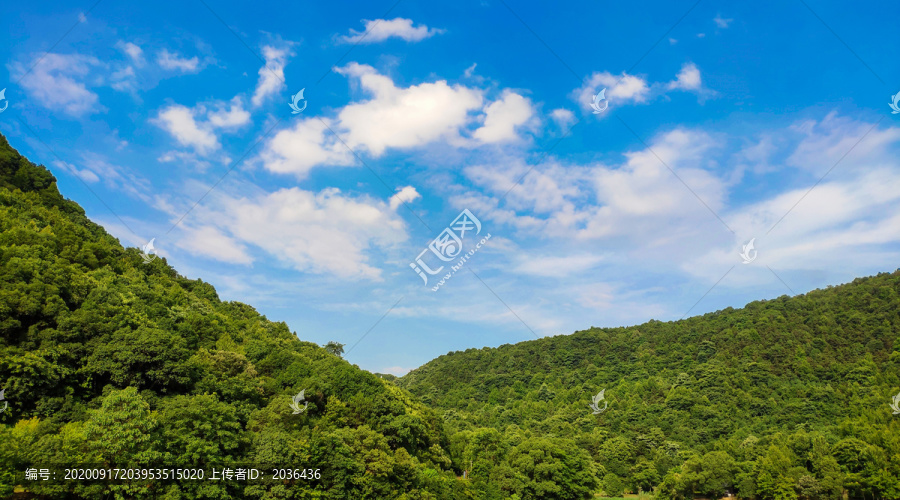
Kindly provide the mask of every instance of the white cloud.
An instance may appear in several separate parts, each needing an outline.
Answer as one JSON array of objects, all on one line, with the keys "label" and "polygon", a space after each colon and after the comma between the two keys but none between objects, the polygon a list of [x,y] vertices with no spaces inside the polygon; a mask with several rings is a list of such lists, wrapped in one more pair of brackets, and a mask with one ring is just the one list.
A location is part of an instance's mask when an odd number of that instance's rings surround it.
[{"label": "white cloud", "polygon": [[404,375],[417,367],[412,367],[390,366],[392,367],[383,368],[377,372],[381,373],[390,374],[400,377]]},{"label": "white cloud", "polygon": [[559,127],[563,129],[567,129],[570,124],[574,123],[576,119],[574,113],[570,110],[563,108],[559,108],[551,111],[551,118],[556,122]]},{"label": "white cloud", "polygon": [[[529,167],[517,159],[501,159],[494,163],[468,167],[463,171],[472,182],[498,195],[509,191],[504,202],[506,207],[497,207],[494,196],[469,194],[467,198],[455,198],[454,204],[468,206],[496,222],[507,223],[527,234],[583,240],[610,237],[624,238],[629,241],[641,241],[643,245],[652,245],[664,235],[678,230],[685,236],[709,229],[711,224],[718,224],[694,193],[715,211],[723,210],[726,191],[725,183],[706,170],[707,154],[715,147],[716,141],[706,133],[677,129],[661,135],[651,142],[652,152],[645,149],[624,154],[626,161],[620,165],[610,166],[599,164],[583,166],[567,166],[550,161],[533,169],[516,184]],[[659,159],[662,158],[691,189],[686,188]]]},{"label": "white cloud", "polygon": [[417,199],[421,198],[421,196],[413,186],[406,186],[400,189],[389,200],[389,204],[392,210],[396,210],[402,203],[410,203]]},{"label": "white cloud", "polygon": [[166,151],[156,158],[158,162],[166,163],[178,162],[181,166],[192,164],[198,171],[204,171],[210,167],[210,162],[200,158],[196,153],[184,151]]},{"label": "white cloud", "polygon": [[604,259],[602,255],[590,254],[560,255],[534,255],[521,253],[515,268],[516,273],[534,276],[561,278],[589,270]]},{"label": "white cloud", "polygon": [[729,24],[734,20],[732,19],[728,19],[722,18],[720,14],[717,14],[715,18],[713,20],[717,26],[717,27],[722,28],[727,28]]},{"label": "white cloud", "polygon": [[72,163],[54,161],[54,165],[76,175],[88,183],[96,183],[102,181],[107,188],[115,189],[141,200],[148,201],[149,197],[150,183],[144,178],[125,167],[111,163],[102,155],[91,152],[82,152],[79,159]]},{"label": "white cloud", "polygon": [[[36,55],[34,62],[26,64],[15,63],[10,66],[11,72],[21,79],[21,84],[29,95],[40,105],[51,110],[60,111],[73,116],[80,116],[105,110],[98,102],[98,95],[87,88],[86,83],[92,68],[102,66],[101,62],[94,57],[77,54],[64,54],[49,53],[42,57]],[[29,71],[31,64],[36,65]]]},{"label": "white cloud", "polygon": [[[876,161],[883,162],[892,155],[887,150],[900,139],[900,129],[894,127],[872,130],[873,124],[838,116],[836,112],[831,112],[821,120],[805,120],[792,125],[787,132],[799,137],[799,143],[796,148],[784,162],[788,165],[801,168],[822,174],[834,165],[840,160],[839,169],[845,170],[853,168],[861,163]],[[852,152],[844,156],[852,147]]]},{"label": "white cloud", "polygon": [[238,264],[250,264],[254,261],[243,245],[214,226],[203,226],[198,228],[188,227],[183,227],[182,236],[175,241],[175,245],[195,255],[202,255],[223,262]]},{"label": "white cloud", "polygon": [[[220,102],[215,102],[209,105],[201,105],[191,108],[178,104],[174,104],[163,108],[152,122],[170,133],[182,146],[191,147],[197,154],[206,155],[216,151],[221,147],[216,133],[216,129],[234,130],[250,122],[250,113],[244,110],[241,98],[237,96],[227,104]],[[169,153],[160,157],[160,161],[170,161],[178,157],[173,153]]]},{"label": "white cloud", "polygon": [[874,262],[891,262],[896,251],[882,249],[883,245],[900,243],[900,215],[894,209],[900,201],[900,168],[896,164],[892,168],[868,167],[861,175],[824,181],[810,191],[815,179],[798,188],[782,192],[739,209],[729,217],[729,223],[740,230],[735,238],[685,262],[682,269],[710,281],[716,269],[725,269],[741,261],[739,254],[742,244],[754,236],[758,258],[744,269],[752,269],[755,265],[765,272],[755,274],[747,272],[737,275],[723,286],[745,286],[750,283],[765,283],[775,279],[764,266],[769,266],[785,274],[800,270],[833,270],[858,275]]},{"label": "white cloud", "polygon": [[263,46],[263,54],[265,61],[265,65],[258,70],[259,78],[257,85],[251,100],[253,106],[258,107],[268,98],[285,89],[284,68],[287,62],[287,58],[294,54],[290,51],[290,44],[287,44],[283,47],[279,48],[269,45]]},{"label": "white cloud", "polygon": [[590,105],[595,94],[603,88],[607,89],[605,94],[610,106],[626,104],[649,104],[652,98],[664,94],[670,90],[685,90],[698,91],[701,96],[715,95],[713,91],[703,89],[700,71],[694,63],[689,62],[684,64],[674,80],[667,83],[651,83],[640,77],[623,73],[619,75],[614,75],[608,72],[595,72],[583,86],[572,91],[571,97],[576,101],[584,111],[591,111]]},{"label": "white cloud", "polygon": [[[696,193],[715,210],[724,204],[724,184],[702,168],[705,153],[713,147],[714,140],[707,134],[680,129],[676,129],[665,134],[651,145],[652,151],[644,150],[625,154],[628,159],[623,168],[613,169],[600,168],[595,171],[599,199],[604,201],[621,214],[637,216],[653,214],[659,216],[686,214],[693,212],[698,208],[703,209],[690,190]],[[679,177],[689,186],[689,190],[674,178],[669,168],[677,171]]]},{"label": "white cloud", "polygon": [[414,27],[412,19],[397,18],[390,20],[363,20],[366,29],[360,32],[350,29],[351,35],[342,36],[341,40],[345,43],[357,43],[368,44],[381,42],[389,38],[394,37],[410,42],[416,42],[444,32],[444,30],[432,28],[422,25]]},{"label": "white cloud", "polygon": [[482,97],[480,92],[460,85],[449,86],[446,81],[415,85],[405,88],[397,88],[389,77],[379,74],[370,66],[352,63],[337,72],[359,79],[360,86],[374,96],[370,100],[345,106],[338,115],[340,128],[347,131],[346,139],[350,147],[365,146],[374,156],[380,156],[388,147],[403,148],[414,147],[442,138],[458,138],[458,131],[469,119],[469,112],[481,107]]},{"label": "white cloud", "polygon": [[310,170],[316,165],[349,166],[354,164],[355,159],[350,151],[328,130],[323,122],[327,123],[331,122],[331,127],[335,126],[331,120],[323,119],[308,118],[297,121],[292,128],[279,131],[267,144],[261,155],[265,168],[272,172],[285,174],[292,173],[300,179],[305,178]]},{"label": "white cloud", "polygon": [[593,95],[603,88],[608,88],[604,96],[612,103],[642,103],[646,101],[650,92],[650,88],[645,80],[637,76],[624,74],[617,76],[607,72],[595,72],[585,85],[573,92],[573,97],[583,109],[589,110]]},{"label": "white cloud", "polygon": [[186,73],[192,73],[197,71],[200,65],[199,58],[195,56],[190,58],[182,58],[176,53],[171,53],[166,49],[164,49],[158,53],[157,62],[163,69],[170,70],[177,70]]},{"label": "white cloud", "polygon": [[[385,247],[392,247],[407,240],[404,223],[385,202],[364,197],[350,198],[335,188],[328,188],[317,193],[294,188],[240,198],[219,194],[211,202],[212,207],[198,210],[194,218],[202,221],[203,234],[230,239],[239,244],[258,247],[298,271],[336,276],[345,279],[361,279],[381,281],[381,270],[370,264],[371,251]],[[233,254],[223,256],[221,249],[208,248],[204,245],[194,245],[190,248],[194,253],[229,261],[242,260],[247,253],[237,253],[230,249]]]},{"label": "white cloud", "polygon": [[500,99],[489,104],[485,109],[484,125],[478,129],[472,134],[475,139],[485,143],[493,143],[513,140],[518,138],[516,128],[526,123],[533,116],[533,110],[529,100],[518,94],[508,90],[503,93]]},{"label": "white cloud", "polygon": [[230,128],[239,127],[250,122],[250,113],[243,109],[241,97],[237,96],[233,98],[227,111],[222,107],[216,111],[209,113],[208,118],[210,125],[217,128]]},{"label": "white cloud", "polygon": [[131,92],[136,90],[136,85],[135,72],[133,66],[125,66],[124,68],[114,71],[111,75],[111,87],[118,91]]},{"label": "white cloud", "polygon": [[[515,139],[516,128],[527,124],[533,117],[532,105],[527,99],[506,89],[498,100],[483,108],[484,97],[481,89],[457,85],[449,85],[446,81],[428,82],[403,88],[397,87],[389,77],[381,74],[370,66],[352,63],[336,71],[347,76],[364,91],[371,95],[370,99],[348,104],[339,110],[336,118],[310,118],[296,122],[291,129],[279,131],[267,144],[261,155],[265,168],[278,173],[293,173],[303,179],[310,169],[318,165],[349,166],[355,161],[348,147],[358,153],[367,152],[377,158],[391,148],[410,150],[439,140],[456,147],[477,147],[484,143]],[[470,126],[480,121],[483,126],[471,132],[472,138],[468,137]],[[334,137],[331,130],[340,135],[341,141]]]},{"label": "white cloud", "polygon": [[56,167],[66,171],[80,178],[87,183],[97,183],[100,179],[98,175],[92,171],[86,168],[80,169],[74,165],[69,164],[58,160],[54,160],[53,163]]},{"label": "white cloud", "polygon": [[207,154],[218,149],[220,145],[215,134],[205,127],[201,127],[195,119],[194,110],[182,105],[175,104],[164,108],[159,114],[156,120],[156,124],[167,131],[182,145],[194,148],[199,154]]},{"label": "white cloud", "polygon": [[701,88],[701,75],[699,70],[695,64],[690,62],[682,65],[682,67],[675,80],[668,84],[668,89],[689,90],[697,90]]},{"label": "white cloud", "polygon": [[143,51],[141,47],[131,42],[127,42],[119,41],[115,46],[124,53],[131,59],[132,63],[139,67],[144,65],[145,61],[143,55]]}]

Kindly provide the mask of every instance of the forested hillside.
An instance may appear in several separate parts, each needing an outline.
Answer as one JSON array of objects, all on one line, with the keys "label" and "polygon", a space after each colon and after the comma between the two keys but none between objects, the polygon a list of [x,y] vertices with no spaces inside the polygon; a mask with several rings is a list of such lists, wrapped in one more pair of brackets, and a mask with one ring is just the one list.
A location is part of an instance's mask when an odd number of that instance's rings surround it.
[{"label": "forested hillside", "polygon": [[[0,384],[9,407],[0,415],[0,498],[18,493],[53,498],[123,498],[582,499],[651,490],[657,499],[716,498],[728,492],[752,499],[900,499],[900,415],[892,415],[892,395],[900,393],[900,272],[887,273],[801,296],[760,302],[676,322],[591,330],[496,348],[472,349],[442,356],[401,378],[365,372],[238,302],[222,302],[210,284],[182,277],[161,258],[145,264],[136,248],[127,249],[88,218],[78,205],[62,197],[50,172],[20,156],[0,135]],[[170,481],[21,481],[24,469],[52,464],[114,467],[267,465],[320,470],[321,478],[260,482]],[[305,389],[306,410],[295,415],[290,408],[291,396]],[[587,406],[602,389],[604,397],[596,414]]]},{"label": "forested hillside", "polygon": [[[900,272],[893,272],[791,298],[782,297],[675,322],[654,321],[628,328],[599,328],[497,348],[471,349],[442,356],[407,374],[397,382],[443,413],[455,460],[473,464],[472,480],[500,484],[519,471],[504,468],[502,457],[517,453],[518,436],[535,436],[557,446],[576,447],[589,453],[602,487],[610,495],[655,489],[658,498],[719,497],[730,491],[744,498],[773,499],[806,498],[900,498],[900,415],[892,415],[892,396],[900,392]],[[589,406],[592,396],[603,390],[606,410],[595,416]]]},{"label": "forested hillside", "polygon": [[[271,322],[246,304],[221,301],[210,284],[181,277],[161,258],[144,265],[137,249],[125,249],[99,226],[88,220],[80,206],[61,197],[51,173],[21,157],[0,135],[0,383],[9,406],[0,416],[0,497],[11,495],[27,467],[90,464],[103,467],[259,466],[265,464],[300,469],[320,469],[320,479],[252,483],[235,481],[28,482],[28,492],[52,498],[101,498],[113,493],[129,498],[399,498],[461,498],[466,487],[451,470],[446,440],[435,412],[411,400],[409,394],[313,344],[299,340],[284,323]],[[290,397],[304,389],[308,407],[302,414],[292,414]]]}]

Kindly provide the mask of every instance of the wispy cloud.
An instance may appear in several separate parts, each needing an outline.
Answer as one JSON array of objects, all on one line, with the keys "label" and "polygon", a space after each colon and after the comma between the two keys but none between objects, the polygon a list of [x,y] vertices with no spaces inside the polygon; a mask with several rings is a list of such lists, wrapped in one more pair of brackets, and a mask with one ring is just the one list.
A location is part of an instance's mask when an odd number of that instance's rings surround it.
[{"label": "wispy cloud", "polygon": [[734,20],[729,18],[728,19],[724,18],[719,14],[717,14],[715,18],[713,20],[717,27],[723,29],[728,28],[729,24]]},{"label": "wispy cloud", "polygon": [[[88,79],[93,69],[104,65],[95,57],[78,54],[67,54],[49,53],[44,56],[32,56],[33,63],[13,63],[10,67],[11,73],[21,80],[21,84],[38,105],[56,111],[61,111],[71,116],[80,116],[104,111],[104,107],[100,105],[98,95],[88,88]],[[28,71],[33,64],[34,68]]]},{"label": "wispy cloud", "polygon": [[263,46],[263,54],[265,62],[264,66],[258,70],[259,79],[251,101],[254,107],[258,107],[269,98],[280,92],[285,88],[284,71],[288,58],[293,55],[290,43],[285,43],[281,46],[277,47],[270,45]]},{"label": "wispy cloud", "polygon": [[177,53],[170,52],[166,49],[162,49],[157,56],[157,63],[164,69],[174,71],[179,71],[185,73],[192,73],[197,72],[200,68],[200,59],[196,56],[188,58],[179,56]]},{"label": "wispy cloud", "polygon": [[414,26],[412,19],[397,18],[390,20],[381,19],[373,20],[362,20],[366,28],[362,31],[350,30],[350,35],[343,35],[338,39],[344,43],[356,43],[369,44],[382,42],[390,38],[399,38],[408,42],[417,42],[445,31],[441,29],[429,28],[424,25]]}]

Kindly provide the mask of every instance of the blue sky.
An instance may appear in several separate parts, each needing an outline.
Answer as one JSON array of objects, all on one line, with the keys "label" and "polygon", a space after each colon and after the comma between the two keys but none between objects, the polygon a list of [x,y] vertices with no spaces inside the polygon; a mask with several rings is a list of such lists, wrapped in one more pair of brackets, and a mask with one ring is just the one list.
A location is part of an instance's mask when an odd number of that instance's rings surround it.
[{"label": "blue sky", "polygon": [[[563,6],[521,1],[298,3],[189,2],[131,3],[104,0],[75,7],[66,1],[6,5],[0,47],[8,107],[0,116],[0,130],[21,153],[53,170],[62,191],[127,246],[141,246],[154,237],[156,250],[184,275],[214,283],[223,299],[245,301],[273,320],[285,321],[304,341],[346,343],[346,359],[368,370],[400,374],[448,351],[506,344],[588,328],[671,320],[785,295],[793,295],[898,267],[900,243],[900,118],[888,105],[900,89],[899,45],[888,1],[848,6],[837,2],[790,1],[768,6],[722,2],[657,2],[655,6],[577,2]],[[456,258],[425,284],[410,265],[466,209],[482,224],[460,238],[469,260],[434,292]],[[591,97],[606,87],[606,111],[592,113]],[[293,115],[290,98],[303,88],[306,108]],[[443,262],[428,249],[422,260],[434,270]]]}]

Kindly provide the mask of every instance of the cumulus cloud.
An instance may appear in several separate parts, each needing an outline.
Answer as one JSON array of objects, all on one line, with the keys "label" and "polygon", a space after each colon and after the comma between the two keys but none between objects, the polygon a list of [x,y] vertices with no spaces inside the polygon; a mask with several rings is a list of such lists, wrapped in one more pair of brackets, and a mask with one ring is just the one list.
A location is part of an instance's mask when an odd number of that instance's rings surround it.
[{"label": "cumulus cloud", "polygon": [[406,186],[399,189],[397,193],[392,196],[389,200],[389,204],[392,210],[396,210],[402,203],[410,203],[415,200],[421,198],[421,196],[413,186]]},{"label": "cumulus cloud", "polygon": [[[645,149],[626,153],[624,162],[617,165],[566,165],[550,161],[533,169],[516,185],[517,180],[531,168],[520,160],[506,159],[499,162],[468,167],[463,171],[471,181],[490,192],[502,194],[509,190],[504,206],[497,206],[494,196],[469,194],[467,199],[456,199],[457,204],[475,207],[495,221],[507,223],[524,232],[581,240],[588,240],[603,237],[619,237],[648,244],[677,227],[689,233],[709,229],[710,214],[694,193],[715,211],[723,208],[726,192],[726,183],[707,170],[705,155],[715,147],[714,138],[702,132],[677,129],[661,135],[651,142],[652,151]],[[689,188],[685,187],[660,160],[676,171]]]},{"label": "cumulus cloud", "polygon": [[218,150],[220,145],[215,129],[235,129],[250,122],[250,115],[243,107],[240,97],[235,97],[229,104],[217,103],[210,105],[201,105],[191,108],[178,104],[170,105],[162,109],[153,121],[156,125],[165,130],[183,146],[193,148],[195,152],[201,155],[207,155]]},{"label": "cumulus cloud", "polygon": [[413,26],[412,19],[397,18],[390,20],[381,19],[375,20],[363,20],[366,29],[360,32],[350,29],[351,34],[340,37],[341,41],[345,43],[360,43],[365,44],[378,43],[393,37],[402,39],[408,42],[417,42],[445,31],[441,29],[429,28],[425,25]]},{"label": "cumulus cloud", "polygon": [[311,169],[317,165],[344,166],[354,165],[355,159],[352,154],[328,129],[326,124],[332,120],[324,119],[306,118],[298,121],[290,128],[279,131],[266,144],[261,156],[265,168],[272,172],[286,174],[293,174],[301,179],[306,177]]},{"label": "cumulus cloud", "polygon": [[627,104],[649,104],[652,98],[662,95],[671,90],[686,91],[698,91],[707,97],[715,92],[702,89],[701,74],[699,68],[694,64],[689,62],[684,64],[674,80],[667,83],[651,83],[641,77],[624,73],[620,75],[614,75],[608,72],[595,72],[587,82],[581,87],[573,90],[571,97],[576,100],[584,111],[590,111],[593,95],[603,88],[607,89],[605,95],[611,106]]},{"label": "cumulus cloud", "polygon": [[[353,78],[363,90],[372,96],[369,100],[350,103],[339,111],[336,118],[310,118],[298,121],[291,128],[280,131],[268,142],[261,156],[266,168],[273,172],[293,173],[302,179],[315,165],[345,166],[352,165],[355,160],[348,147],[356,151],[362,149],[377,157],[381,155],[389,148],[413,148],[441,139],[457,144],[464,142],[459,130],[472,120],[470,112],[481,109],[483,99],[480,91],[459,85],[450,85],[445,81],[415,85],[405,88],[398,88],[389,77],[380,74],[369,66],[353,63],[337,71]],[[332,130],[341,135],[343,143],[332,134]]]},{"label": "cumulus cloud", "polygon": [[459,85],[450,86],[444,81],[414,85],[407,88],[397,88],[389,77],[380,74],[370,66],[353,63],[337,71],[358,80],[361,87],[374,97],[370,100],[345,106],[339,113],[340,127],[347,130],[348,144],[352,147],[361,145],[377,156],[381,155],[387,147],[410,147],[427,143],[440,138],[458,136],[458,129],[467,122],[469,112],[481,107],[482,97],[479,91]]},{"label": "cumulus cloud", "polygon": [[526,123],[533,116],[533,111],[530,101],[522,96],[510,91],[505,91],[501,98],[488,105],[485,109],[484,125],[473,132],[473,137],[481,142],[490,143],[514,140],[518,138],[516,128]]},{"label": "cumulus cloud", "polygon": [[[250,263],[254,260],[242,247],[256,247],[298,271],[335,276],[344,279],[361,279],[381,281],[381,270],[370,263],[370,251],[397,245],[405,241],[407,236],[404,223],[386,202],[366,197],[352,197],[342,194],[337,188],[328,188],[318,192],[290,188],[248,197],[234,197],[219,193],[211,202],[212,208],[199,210],[194,218],[200,222],[194,231],[197,244],[185,242],[185,247],[193,253],[228,262]],[[212,248],[206,245],[216,243],[232,247],[228,249]]]},{"label": "cumulus cloud", "polygon": [[623,103],[642,103],[646,101],[650,93],[650,87],[646,80],[636,76],[623,73],[617,76],[607,72],[595,72],[582,87],[573,91],[573,97],[583,109],[589,110],[593,95],[603,88],[607,89],[605,96],[610,102]]},{"label": "cumulus cloud", "polygon": [[[895,155],[900,142],[900,126],[871,129],[873,124],[830,114],[818,120],[804,120],[777,130],[768,130],[736,153],[724,150],[730,137],[694,129],[675,128],[649,141],[650,148],[626,152],[621,163],[566,164],[552,159],[534,167],[517,185],[516,181],[532,167],[516,156],[464,168],[465,177],[477,187],[450,198],[455,206],[465,206],[493,224],[506,224],[533,247],[527,252],[516,252],[515,274],[539,277],[561,277],[599,266],[607,274],[613,265],[630,269],[679,268],[689,280],[700,279],[705,291],[733,266],[738,268],[718,286],[724,289],[762,284],[789,293],[780,280],[799,291],[810,284],[809,276],[839,276],[844,279],[892,267],[900,239],[900,166]],[[753,190],[727,180],[727,169],[754,168],[760,176],[777,171],[782,182],[765,191]],[[740,247],[753,237],[760,257],[748,266],[741,264]],[[605,251],[584,253],[581,249],[592,248],[600,240]],[[843,157],[842,162],[823,179],[823,175]],[[497,195],[510,191],[501,204]],[[715,218],[721,216],[733,233]],[[568,241],[564,250],[554,243]],[[662,163],[672,168],[684,184]],[[766,266],[777,271],[777,278]]]},{"label": "cumulus cloud", "polygon": [[668,89],[687,90],[697,90],[701,88],[701,75],[699,70],[695,64],[691,63],[685,63],[676,77],[676,79],[668,84]]},{"label": "cumulus cloud", "polygon": [[251,100],[253,106],[258,107],[270,97],[277,94],[285,88],[284,69],[287,62],[287,58],[294,54],[290,51],[290,43],[279,48],[271,45],[267,45],[263,47],[263,54],[265,62],[264,66],[258,70],[259,79],[255,90]]},{"label": "cumulus cloud", "polygon": [[563,108],[559,108],[552,111],[550,116],[553,120],[559,127],[563,129],[567,129],[570,124],[574,123],[576,119],[574,113],[570,110]]},{"label": "cumulus cloud", "polygon": [[183,146],[193,147],[199,154],[206,154],[219,148],[219,143],[215,134],[207,128],[200,126],[195,118],[195,111],[183,105],[176,104],[164,108],[157,116],[157,124],[171,135]]},{"label": "cumulus cloud", "polygon": [[227,108],[223,105],[219,107],[216,111],[211,111],[208,115],[209,123],[212,127],[219,128],[230,128],[239,127],[250,122],[250,113],[243,109],[241,98],[236,96],[231,101]]}]

